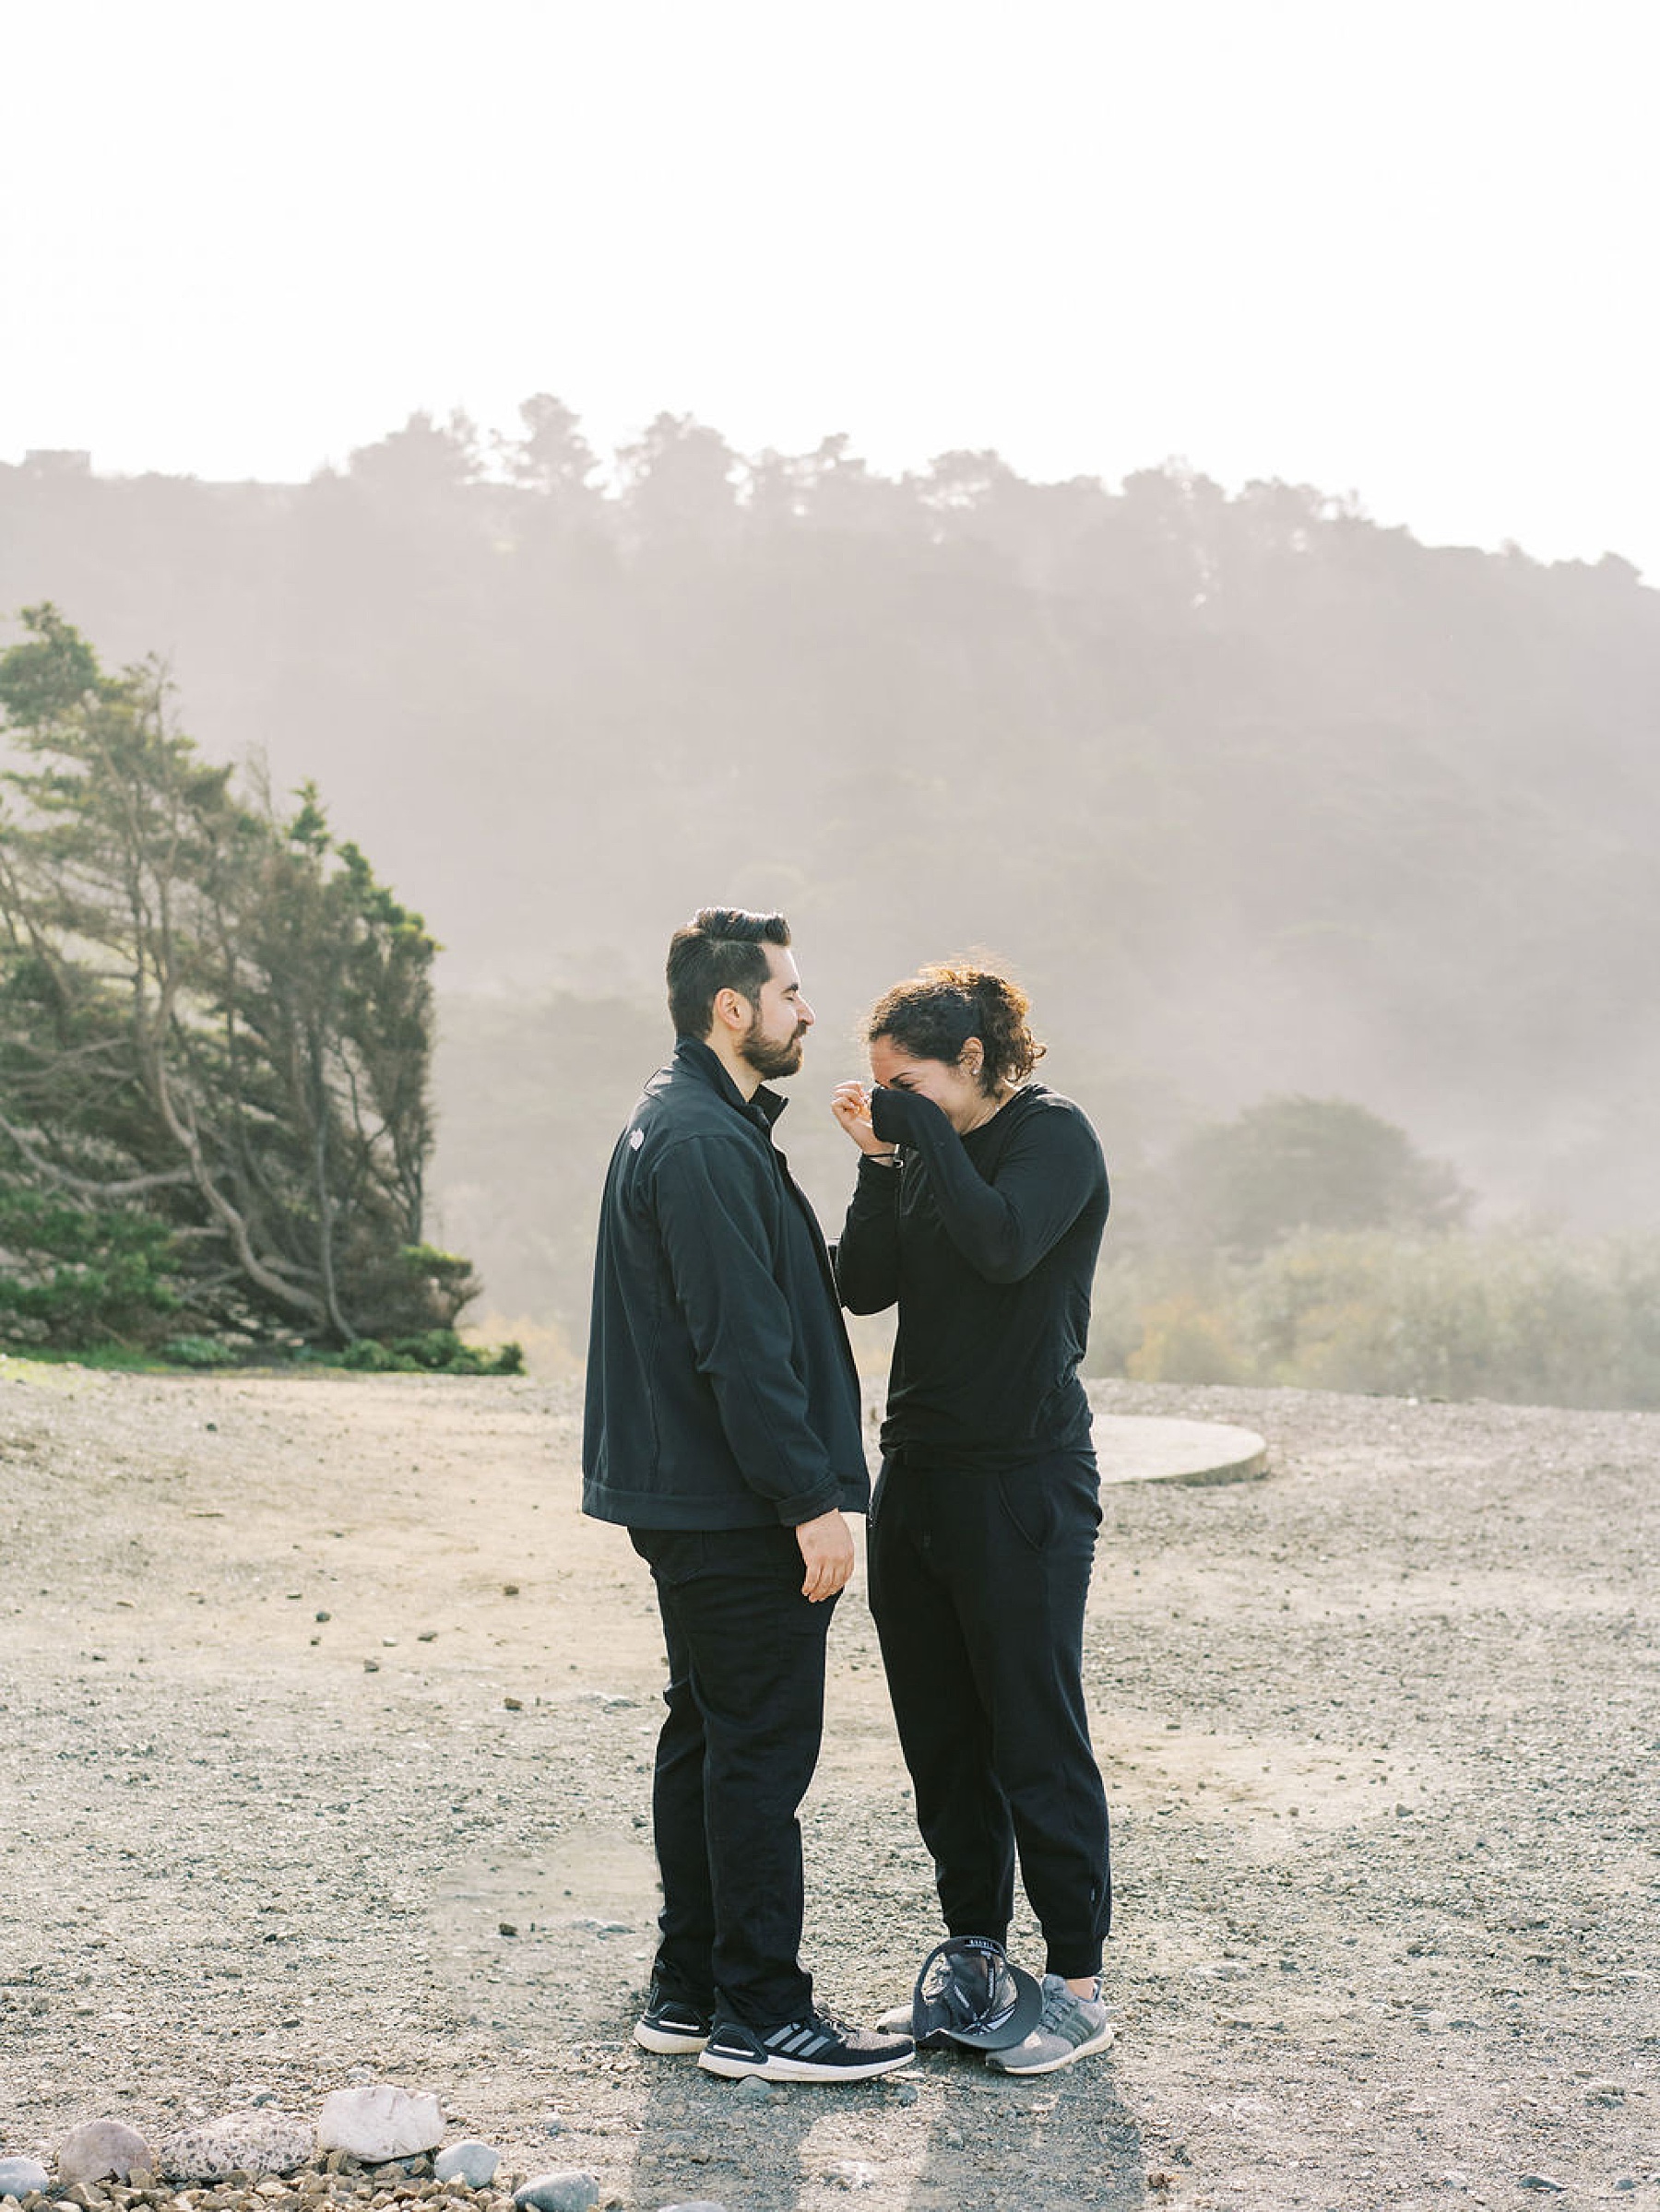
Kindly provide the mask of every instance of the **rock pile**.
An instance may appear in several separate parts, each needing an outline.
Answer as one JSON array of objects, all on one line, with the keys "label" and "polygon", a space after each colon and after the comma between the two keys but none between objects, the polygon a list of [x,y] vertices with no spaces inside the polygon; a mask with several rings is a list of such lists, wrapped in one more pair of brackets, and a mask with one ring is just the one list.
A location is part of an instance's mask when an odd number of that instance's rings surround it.
[{"label": "rock pile", "polygon": [[105,2117],[75,2126],[57,2147],[54,2176],[39,2159],[0,2152],[0,2212],[515,2212],[516,2206],[541,2212],[587,2212],[601,2201],[598,2178],[575,2171],[495,2184],[501,2154],[492,2146],[469,2138],[441,2149],[445,2123],[437,2097],[378,2083],[337,2092],[326,2100],[316,2123],[266,2103],[224,2113],[163,2137],[154,2146],[124,2121]]}]

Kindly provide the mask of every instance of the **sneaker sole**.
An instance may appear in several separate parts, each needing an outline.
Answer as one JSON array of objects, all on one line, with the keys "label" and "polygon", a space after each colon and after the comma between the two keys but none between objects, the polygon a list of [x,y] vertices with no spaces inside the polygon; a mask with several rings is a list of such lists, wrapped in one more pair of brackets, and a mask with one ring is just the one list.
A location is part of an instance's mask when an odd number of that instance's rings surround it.
[{"label": "sneaker sole", "polygon": [[702,2052],[707,2040],[706,2033],[672,2030],[649,2025],[642,2021],[635,2024],[632,2038],[640,2047],[650,2052],[661,2055],[686,2054]]},{"label": "sneaker sole", "polygon": [[1066,2054],[1038,2063],[1019,2066],[1003,2064],[993,2064],[989,2055],[988,2070],[1015,2077],[1026,2077],[1063,2069],[1082,2058],[1107,2048],[1114,2040],[1114,2027],[1109,2023],[1094,2037],[1070,2050]]},{"label": "sneaker sole", "polygon": [[700,2068],[728,2078],[756,2076],[769,2081],[849,2082],[873,2077],[912,2064],[914,2053],[907,2052],[900,2056],[862,2063],[829,2064],[773,2055],[764,2062],[728,2055],[704,2048],[697,2062]]}]

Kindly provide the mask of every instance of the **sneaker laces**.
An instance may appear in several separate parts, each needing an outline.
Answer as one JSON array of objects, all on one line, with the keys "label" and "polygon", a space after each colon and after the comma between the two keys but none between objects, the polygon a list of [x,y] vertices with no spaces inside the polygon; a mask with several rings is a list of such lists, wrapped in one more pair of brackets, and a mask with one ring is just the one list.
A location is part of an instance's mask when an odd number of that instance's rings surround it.
[{"label": "sneaker laces", "polygon": [[1093,1995],[1087,1999],[1079,1996],[1068,1988],[1064,1979],[1058,1980],[1052,1987],[1046,1988],[1040,2023],[1041,2027],[1048,2029],[1056,2028],[1072,2009],[1100,2001],[1101,1983],[1098,1976],[1095,1978]]}]

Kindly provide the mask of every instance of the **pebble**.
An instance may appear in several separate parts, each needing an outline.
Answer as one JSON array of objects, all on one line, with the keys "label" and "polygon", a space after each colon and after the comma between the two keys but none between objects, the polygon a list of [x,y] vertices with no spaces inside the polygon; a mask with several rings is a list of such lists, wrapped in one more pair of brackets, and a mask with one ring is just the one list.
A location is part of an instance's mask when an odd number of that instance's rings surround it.
[{"label": "pebble", "polygon": [[533,2212],[588,2212],[599,2202],[599,2185],[595,2176],[578,2170],[563,2170],[531,2177],[514,2191],[514,2204],[533,2208]]},{"label": "pebble", "polygon": [[748,2075],[739,2082],[738,2093],[753,2100],[760,2101],[774,2099],[780,2093],[777,2087],[758,2075]]},{"label": "pebble", "polygon": [[175,2182],[213,2182],[242,2171],[263,2176],[287,2174],[312,2159],[317,2143],[312,2123],[267,2104],[232,2111],[176,2132],[162,2141],[157,2153],[161,2172]]},{"label": "pebble", "polygon": [[84,2123],[72,2129],[60,2145],[56,2159],[59,2184],[64,2187],[112,2178],[125,2184],[134,2171],[153,2171],[157,2164],[156,2155],[143,2137],[125,2123],[111,2118]]},{"label": "pebble", "polygon": [[499,2164],[499,2153],[490,2146],[475,2139],[466,2139],[439,2152],[433,2163],[434,2178],[441,2182],[458,2179],[473,2189],[488,2188],[492,2182]]},{"label": "pebble", "polygon": [[1568,2186],[1564,2182],[1538,2173],[1530,2172],[1520,2177],[1518,2186],[1524,2189],[1563,2194]]},{"label": "pebble", "polygon": [[434,2148],[442,2142],[445,2123],[437,2097],[425,2093],[412,2093],[389,2084],[378,2083],[335,2092],[325,2102],[317,2123],[317,2140],[322,2148],[344,2150],[365,2164],[379,2164]]},{"label": "pebble", "polygon": [[20,2157],[0,2158],[0,2198],[10,2197],[19,2199],[31,2193],[46,2191],[51,2178],[46,2168],[31,2159]]},{"label": "pebble", "polygon": [[893,2101],[902,2106],[915,2105],[918,2100],[918,2088],[914,2082],[896,2080],[888,2077],[886,2093]]}]

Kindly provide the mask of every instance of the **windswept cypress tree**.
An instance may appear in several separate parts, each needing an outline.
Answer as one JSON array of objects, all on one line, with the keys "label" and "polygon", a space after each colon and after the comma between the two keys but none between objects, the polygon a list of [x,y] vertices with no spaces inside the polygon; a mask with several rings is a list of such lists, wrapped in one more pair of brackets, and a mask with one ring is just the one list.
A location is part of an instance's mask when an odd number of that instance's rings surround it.
[{"label": "windswept cypress tree", "polygon": [[422,1182],[433,1139],[429,1099],[433,940],[382,884],[356,846],[334,842],[314,789],[285,817],[264,790],[242,792],[174,727],[166,675],[153,660],[109,677],[81,636],[49,605],[24,610],[29,638],[0,657],[0,713],[18,756],[0,818],[0,1331],[79,1344],[115,1335],[144,1343],[191,1330],[338,1344],[449,1327],[477,1286],[467,1264],[422,1243]]}]

